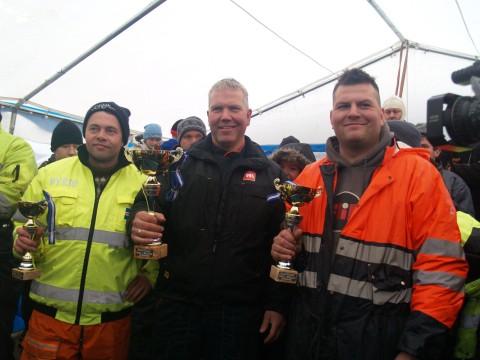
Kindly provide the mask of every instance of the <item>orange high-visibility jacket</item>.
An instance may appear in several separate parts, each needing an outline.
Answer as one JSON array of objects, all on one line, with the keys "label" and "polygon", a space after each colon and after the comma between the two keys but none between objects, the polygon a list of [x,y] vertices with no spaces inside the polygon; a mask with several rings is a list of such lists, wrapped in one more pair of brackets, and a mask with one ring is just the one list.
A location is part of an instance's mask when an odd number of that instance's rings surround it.
[{"label": "orange high-visibility jacket", "polygon": [[325,192],[310,203],[300,207],[300,212],[303,217],[300,227],[303,231],[304,263],[298,279],[303,301],[316,303],[311,299],[323,292],[328,300],[322,303],[320,311],[325,313],[339,337],[348,333],[348,343],[358,352],[362,346],[376,346],[375,334],[365,334],[366,328],[376,323],[375,315],[382,323],[394,318],[405,317],[398,331],[399,337],[394,341],[398,346],[399,351],[406,351],[412,354],[421,354],[428,346],[429,338],[445,332],[452,326],[463,303],[465,278],[468,268],[460,242],[460,236],[456,221],[456,211],[439,173],[425,158],[425,152],[421,149],[398,149],[395,145],[386,148],[383,162],[375,171],[369,184],[341,232],[337,247],[333,249],[330,225],[332,201],[337,177],[336,165],[325,158],[307,166],[296,180],[298,184],[314,188],[322,186]]}]

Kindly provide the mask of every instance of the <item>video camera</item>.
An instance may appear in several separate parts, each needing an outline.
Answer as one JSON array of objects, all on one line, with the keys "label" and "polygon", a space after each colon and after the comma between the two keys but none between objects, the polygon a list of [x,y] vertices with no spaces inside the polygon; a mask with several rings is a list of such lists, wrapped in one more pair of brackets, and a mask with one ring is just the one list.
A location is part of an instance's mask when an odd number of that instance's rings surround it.
[{"label": "video camera", "polygon": [[449,93],[432,97],[427,101],[427,138],[433,146],[441,146],[447,144],[443,134],[443,127],[447,128],[447,132],[455,145],[470,147],[480,141],[480,61],[475,61],[472,66],[452,72],[451,77],[454,84],[465,85],[471,84],[475,96],[471,97],[458,95]]}]

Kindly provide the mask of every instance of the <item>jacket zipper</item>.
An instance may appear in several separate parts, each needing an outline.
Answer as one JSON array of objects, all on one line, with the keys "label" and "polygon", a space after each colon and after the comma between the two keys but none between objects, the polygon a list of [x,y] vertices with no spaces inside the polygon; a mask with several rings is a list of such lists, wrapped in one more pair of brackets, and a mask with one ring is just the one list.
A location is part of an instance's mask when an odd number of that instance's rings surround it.
[{"label": "jacket zipper", "polygon": [[98,208],[99,199],[103,190],[97,195],[95,190],[95,199],[90,228],[88,237],[87,246],[84,259],[81,280],[79,290],[79,295],[76,314],[75,323],[78,326],[80,322],[81,312],[83,302],[83,298],[85,290],[86,277],[89,259],[95,228],[96,216]]}]

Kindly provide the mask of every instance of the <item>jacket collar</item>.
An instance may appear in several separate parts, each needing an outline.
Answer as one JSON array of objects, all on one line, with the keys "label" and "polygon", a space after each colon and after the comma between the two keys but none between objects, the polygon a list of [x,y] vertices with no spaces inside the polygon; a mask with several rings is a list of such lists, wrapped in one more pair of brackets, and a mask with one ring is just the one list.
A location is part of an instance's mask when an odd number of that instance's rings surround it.
[{"label": "jacket collar", "polygon": [[[240,153],[238,153],[241,160],[238,164],[247,164],[252,167],[259,168],[269,166],[269,159],[268,159],[259,145],[251,140],[248,136],[245,136],[245,143],[244,147]],[[212,143],[212,136],[210,132],[206,137],[195,142],[187,152],[189,156],[202,160],[215,162],[215,153],[219,149]]]},{"label": "jacket collar", "polygon": [[[77,151],[78,157],[81,163],[88,168],[91,169],[91,168],[88,162],[89,154],[84,143],[77,148]],[[117,164],[112,170],[112,174],[125,167],[131,164],[126,158],[125,155],[123,147],[118,156],[118,160]]]}]

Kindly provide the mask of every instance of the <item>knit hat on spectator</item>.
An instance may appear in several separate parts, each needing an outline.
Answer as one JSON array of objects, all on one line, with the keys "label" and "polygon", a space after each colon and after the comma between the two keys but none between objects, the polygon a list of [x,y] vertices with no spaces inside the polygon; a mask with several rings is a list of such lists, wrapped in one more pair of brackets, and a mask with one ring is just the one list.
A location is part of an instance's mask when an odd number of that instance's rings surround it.
[{"label": "knit hat on spectator", "polygon": [[200,132],[205,138],[206,134],[206,127],[203,121],[199,118],[195,116],[190,116],[192,117],[188,117],[180,122],[178,126],[178,141],[179,143],[181,139],[184,134],[189,131],[195,130]]},{"label": "knit hat on spectator", "polygon": [[385,124],[389,127],[390,131],[394,133],[394,137],[399,141],[403,142],[413,148],[417,148],[421,147],[422,136],[420,132],[416,126],[408,122],[404,121],[389,121]]},{"label": "knit hat on spectator", "polygon": [[427,127],[426,123],[419,123],[414,126],[418,129],[422,136],[426,136],[427,134]]},{"label": "knit hat on spectator", "polygon": [[282,139],[282,140],[279,146],[281,147],[287,144],[296,143],[300,143],[300,141],[296,138],[293,136],[289,136],[287,137]]},{"label": "knit hat on spectator", "polygon": [[184,119],[178,119],[172,126],[170,132],[172,137],[176,139],[178,136],[178,131],[177,131],[179,123]]},{"label": "knit hat on spectator", "polygon": [[383,106],[384,109],[399,109],[402,111],[402,115],[400,120],[405,120],[406,116],[406,111],[403,99],[395,95],[393,95],[384,101]]},{"label": "knit hat on spectator", "polygon": [[51,151],[54,152],[59,147],[63,145],[69,144],[73,144],[82,145],[83,141],[82,133],[75,123],[69,120],[64,119],[55,127],[52,133],[51,142]]},{"label": "knit hat on spectator", "polygon": [[124,146],[128,143],[128,139],[130,134],[129,121],[129,117],[131,113],[129,109],[122,107],[113,102],[101,102],[94,105],[88,110],[84,120],[83,127],[83,133],[85,137],[85,135],[87,124],[91,116],[96,112],[103,111],[115,116],[119,122],[122,133],[122,138]]},{"label": "knit hat on spectator", "polygon": [[162,137],[162,130],[160,125],[153,123],[152,123],[145,126],[144,125],[145,132],[144,130],[143,138],[144,140],[153,138],[157,138],[161,139]]}]

